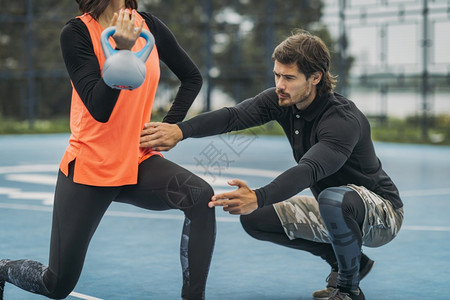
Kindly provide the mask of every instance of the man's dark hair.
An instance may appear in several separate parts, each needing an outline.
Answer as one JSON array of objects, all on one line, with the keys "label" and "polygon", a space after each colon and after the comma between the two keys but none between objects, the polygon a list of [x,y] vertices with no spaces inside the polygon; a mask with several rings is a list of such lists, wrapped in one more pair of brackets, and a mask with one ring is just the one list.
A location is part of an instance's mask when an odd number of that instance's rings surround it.
[{"label": "man's dark hair", "polygon": [[322,78],[317,87],[318,96],[322,96],[333,92],[336,82],[336,78],[329,72],[330,62],[330,54],[328,49],[324,42],[319,37],[315,36],[304,30],[297,30],[276,47],[271,58],[283,64],[291,64],[296,63],[300,72],[304,74],[307,79],[316,72],[322,72]]}]

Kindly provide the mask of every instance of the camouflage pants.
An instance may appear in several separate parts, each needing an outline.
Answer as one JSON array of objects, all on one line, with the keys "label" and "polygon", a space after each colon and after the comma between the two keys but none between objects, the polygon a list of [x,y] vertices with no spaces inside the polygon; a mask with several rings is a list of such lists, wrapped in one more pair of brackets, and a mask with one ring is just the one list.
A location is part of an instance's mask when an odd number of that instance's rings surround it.
[{"label": "camouflage pants", "polygon": [[[365,208],[365,217],[362,229],[362,235],[363,245],[369,247],[379,247],[391,241],[397,234],[401,227],[404,215],[403,208],[394,209],[389,201],[368,190],[364,187],[352,185],[346,186],[357,192],[363,201]],[[320,214],[317,200],[313,197],[309,196],[295,196],[287,200],[274,204],[275,210],[281,222],[285,232],[291,240],[298,238],[324,243],[330,243],[328,232]]]}]

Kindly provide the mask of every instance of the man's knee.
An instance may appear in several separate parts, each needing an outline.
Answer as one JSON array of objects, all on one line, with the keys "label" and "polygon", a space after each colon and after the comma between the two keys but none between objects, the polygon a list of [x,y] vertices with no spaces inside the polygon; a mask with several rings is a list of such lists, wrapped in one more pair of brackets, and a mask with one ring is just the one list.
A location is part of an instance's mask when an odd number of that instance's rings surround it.
[{"label": "man's knee", "polygon": [[335,187],[326,189],[319,194],[318,199],[319,207],[322,217],[326,218],[327,212],[329,213],[336,214],[337,212],[342,213],[344,217],[348,218],[356,219],[359,212],[363,217],[364,213],[364,205],[360,197],[357,192],[352,189],[345,187]]},{"label": "man's knee", "polygon": [[348,191],[348,188],[335,187],[324,189],[319,195],[318,198],[319,210],[323,220],[328,230],[329,231],[337,229],[337,222],[344,219],[343,206],[343,202],[345,195]]},{"label": "man's knee", "polygon": [[273,206],[268,206],[261,208],[248,215],[240,215],[240,221],[243,228],[250,236],[258,240],[262,241],[266,241],[278,243],[280,236],[284,239],[287,238],[284,229],[280,220]]},{"label": "man's knee", "polygon": [[255,221],[251,213],[248,215],[241,215],[240,217],[240,221],[243,228],[246,233],[255,238],[257,238],[257,231],[258,233],[257,227],[255,223]]},{"label": "man's knee", "polygon": [[319,204],[319,207],[330,206],[337,208],[341,208],[342,207],[342,203],[345,193],[348,192],[348,189],[341,188],[335,187],[331,187],[333,188],[328,188],[324,190],[319,194],[317,199]]}]

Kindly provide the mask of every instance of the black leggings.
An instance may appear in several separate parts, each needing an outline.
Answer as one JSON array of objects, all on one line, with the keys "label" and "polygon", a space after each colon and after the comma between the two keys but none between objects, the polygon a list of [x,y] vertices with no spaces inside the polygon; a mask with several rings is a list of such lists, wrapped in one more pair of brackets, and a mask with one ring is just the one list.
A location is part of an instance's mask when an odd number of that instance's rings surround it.
[{"label": "black leggings", "polygon": [[[339,268],[338,263],[332,244],[316,242],[304,239],[298,238],[291,240],[288,238],[273,205],[271,205],[259,209],[248,215],[243,215],[240,217],[241,223],[245,231],[251,236],[259,240],[267,241],[291,248],[306,251],[325,260],[336,272]],[[350,192],[344,199],[342,206],[342,212],[345,220],[349,228],[357,238],[360,245],[362,237],[361,228],[364,221],[365,209],[364,205],[356,192]]]},{"label": "black leggings", "polygon": [[209,184],[189,171],[159,156],[153,156],[140,164],[137,184],[119,187],[97,187],[73,183],[73,164],[71,164],[69,178],[59,172],[55,195],[50,251],[49,266],[46,267],[37,262],[26,260],[12,261],[0,260],[0,281],[5,280],[31,292],[41,294],[53,299],[59,299],[67,297],[75,286],[79,278],[90,241],[99,223],[112,201],[127,203],[146,209],[155,210],[181,209],[186,214],[181,241],[180,253],[183,275],[182,297],[186,299],[204,299],[205,287],[214,246],[216,225],[214,209],[208,208],[207,204],[213,195],[213,191]]}]

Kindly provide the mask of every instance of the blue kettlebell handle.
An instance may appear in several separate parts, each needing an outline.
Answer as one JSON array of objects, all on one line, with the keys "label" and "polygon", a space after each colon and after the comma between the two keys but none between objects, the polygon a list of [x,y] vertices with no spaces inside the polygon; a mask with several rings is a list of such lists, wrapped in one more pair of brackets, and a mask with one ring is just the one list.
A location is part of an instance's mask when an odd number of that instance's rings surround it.
[{"label": "blue kettlebell handle", "polygon": [[[137,58],[141,59],[145,63],[153,48],[155,44],[155,40],[153,35],[146,29],[142,29],[140,36],[144,38],[146,42],[145,46],[139,51],[134,53]],[[110,56],[119,52],[120,50],[113,49],[111,45],[108,40],[116,31],[116,26],[112,26],[107,28],[102,32],[101,37],[101,43],[103,51],[105,55],[106,59]]]}]

